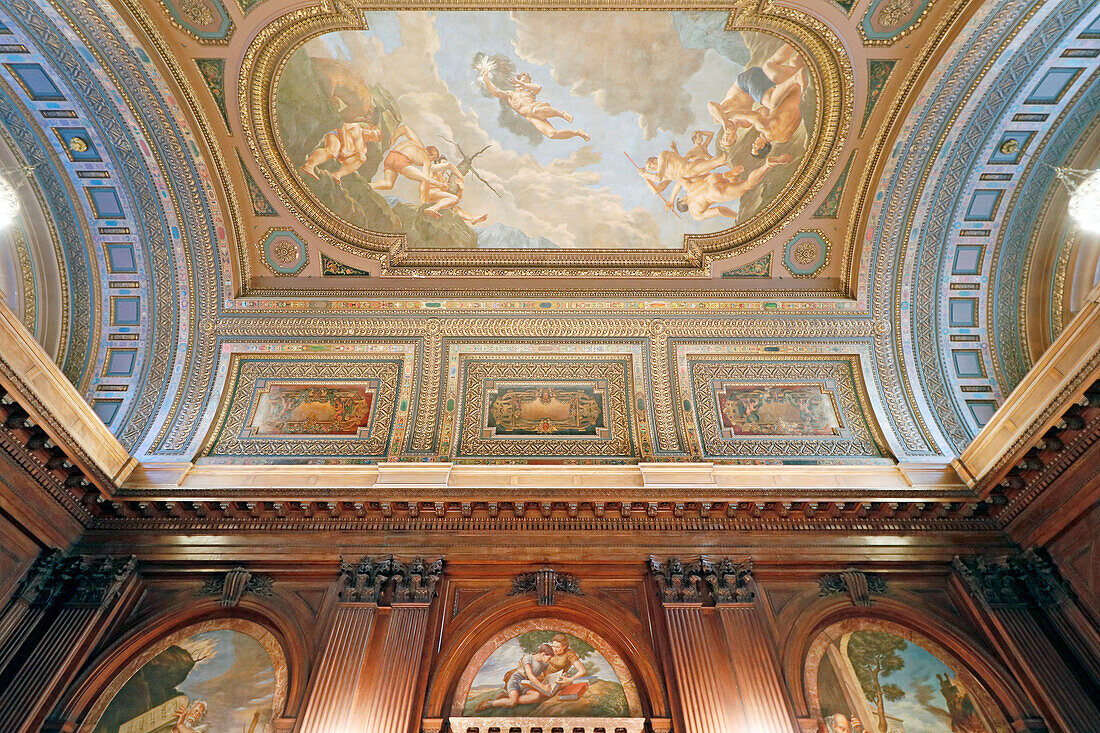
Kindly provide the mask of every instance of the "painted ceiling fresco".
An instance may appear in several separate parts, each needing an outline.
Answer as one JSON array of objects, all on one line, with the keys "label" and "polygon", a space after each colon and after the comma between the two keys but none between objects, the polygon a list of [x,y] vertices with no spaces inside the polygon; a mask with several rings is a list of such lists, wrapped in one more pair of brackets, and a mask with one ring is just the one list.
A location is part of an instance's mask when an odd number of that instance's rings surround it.
[{"label": "painted ceiling fresco", "polygon": [[681,246],[684,234],[717,232],[735,226],[771,204],[800,165],[814,131],[815,98],[811,74],[801,53],[777,37],[750,31],[727,31],[725,12],[451,12],[366,13],[363,30],[330,33],[309,40],[288,59],[274,92],[282,150],[319,202],[332,214],[374,232],[406,234],[411,248],[562,249],[649,249]]},{"label": "painted ceiling fresco", "polygon": [[802,9],[756,0],[688,3],[679,11],[533,11],[532,1],[477,12],[411,4],[404,11],[339,3],[288,9],[270,1],[130,3],[124,16],[105,2],[33,1],[0,6],[0,154],[32,170],[19,186],[28,219],[1,239],[6,299],[121,441],[140,461],[184,464],[401,461],[622,463],[680,461],[892,464],[948,461],[966,446],[1072,313],[1060,313],[1040,335],[1028,326],[1081,284],[1063,251],[1040,251],[1039,227],[1056,190],[1051,165],[1090,163],[1100,103],[1100,13],[1090,0],[814,3]]}]

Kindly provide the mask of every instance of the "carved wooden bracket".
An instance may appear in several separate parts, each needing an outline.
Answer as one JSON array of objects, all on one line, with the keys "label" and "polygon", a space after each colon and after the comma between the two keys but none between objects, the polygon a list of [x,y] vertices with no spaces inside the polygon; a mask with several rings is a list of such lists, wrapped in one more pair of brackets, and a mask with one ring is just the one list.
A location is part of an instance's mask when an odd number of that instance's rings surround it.
[{"label": "carved wooden bracket", "polygon": [[583,595],[578,577],[568,573],[559,573],[547,566],[537,571],[521,573],[514,577],[509,595],[517,595],[534,592],[538,593],[537,602],[539,606],[554,606],[554,597],[555,591],[578,595]]},{"label": "carved wooden bracket", "polygon": [[218,595],[220,605],[227,608],[237,606],[245,592],[267,597],[272,595],[273,580],[267,576],[254,574],[242,567],[236,567],[229,571],[223,576],[216,576],[208,579],[199,591],[199,595]]},{"label": "carved wooden bracket", "polygon": [[888,591],[885,579],[876,573],[865,573],[854,567],[850,567],[841,572],[824,575],[819,580],[820,591],[819,596],[824,597],[846,592],[850,595],[853,605],[866,607],[872,604],[871,594],[884,594]]}]

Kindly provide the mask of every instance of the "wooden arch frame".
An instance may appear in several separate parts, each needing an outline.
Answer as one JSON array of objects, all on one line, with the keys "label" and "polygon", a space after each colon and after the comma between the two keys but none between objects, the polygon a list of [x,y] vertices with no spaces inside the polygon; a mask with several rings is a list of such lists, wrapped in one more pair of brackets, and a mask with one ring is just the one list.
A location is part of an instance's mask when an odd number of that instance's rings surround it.
[{"label": "wooden arch frame", "polygon": [[467,620],[451,629],[451,639],[439,652],[429,678],[424,707],[425,717],[442,719],[451,715],[455,695],[464,672],[479,650],[497,633],[524,621],[539,619],[559,620],[587,628],[616,652],[628,670],[637,688],[643,716],[649,718],[665,718],[669,716],[666,691],[659,669],[659,661],[654,651],[627,632],[639,621],[618,608],[589,596],[582,598],[560,597],[553,606],[539,606],[532,597],[516,597],[502,603],[499,596],[479,598],[461,613]]},{"label": "wooden arch frame", "polygon": [[[276,661],[277,685],[274,711],[277,718],[283,716],[300,700],[308,679],[308,651],[302,635],[290,617],[278,611],[271,605],[246,598],[235,608],[227,609],[220,606],[217,598],[194,598],[186,592],[187,600],[186,611],[170,610],[154,614],[118,636],[97,658],[87,664],[83,672],[69,687],[51,718],[67,722],[77,731],[88,731],[92,717],[98,718],[117,690],[111,691],[112,684],[124,674],[127,679],[147,661],[143,657],[168,639],[185,637],[213,629],[220,623],[234,623],[255,628],[270,635],[272,644],[264,646],[270,653],[273,649],[282,657]],[[280,684],[277,667],[281,662],[284,677]]]},{"label": "wooden arch frame", "polygon": [[814,715],[815,706],[807,683],[811,665],[809,657],[815,643],[823,632],[845,622],[864,620],[920,646],[950,666],[954,666],[974,683],[983,709],[1000,716],[1001,730],[1008,730],[1010,725],[1018,721],[1039,719],[1039,715],[1011,674],[999,661],[982,652],[982,643],[942,616],[943,612],[917,596],[900,591],[893,597],[876,597],[872,607],[856,607],[845,597],[823,599],[802,609],[797,621],[782,645],[782,664],[793,702],[801,717]]}]

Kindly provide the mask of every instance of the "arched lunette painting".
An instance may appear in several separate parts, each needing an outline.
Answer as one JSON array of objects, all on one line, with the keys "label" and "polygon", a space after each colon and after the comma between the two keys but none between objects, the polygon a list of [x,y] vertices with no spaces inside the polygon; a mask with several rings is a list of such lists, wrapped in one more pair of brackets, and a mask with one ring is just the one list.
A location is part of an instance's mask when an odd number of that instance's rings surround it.
[{"label": "arched lunette painting", "polygon": [[581,626],[567,622],[547,619],[522,622],[503,630],[487,642],[474,656],[460,679],[453,715],[478,717],[603,718],[641,717],[641,708],[636,686],[623,660],[600,638]]},{"label": "arched lunette painting", "polygon": [[898,630],[870,623],[849,623],[831,627],[816,641],[811,652],[810,683],[811,698],[816,697],[819,733],[999,733],[1003,728],[979,682],[954,663],[948,663],[922,646],[899,635]]},{"label": "arched lunette painting", "polygon": [[173,635],[140,654],[109,685],[103,697],[95,707],[84,730],[102,733],[268,733],[285,696],[287,681],[285,663],[276,641],[269,632],[255,624],[239,620],[208,622]]}]

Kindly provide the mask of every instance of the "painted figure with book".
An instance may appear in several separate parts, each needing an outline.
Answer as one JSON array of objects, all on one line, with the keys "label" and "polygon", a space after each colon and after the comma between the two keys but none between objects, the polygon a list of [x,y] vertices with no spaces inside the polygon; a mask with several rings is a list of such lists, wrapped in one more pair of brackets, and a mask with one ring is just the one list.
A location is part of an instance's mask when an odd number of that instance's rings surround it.
[{"label": "painted figure with book", "polygon": [[502,643],[477,672],[465,704],[465,714],[484,716],[510,715],[533,716],[592,716],[611,717],[628,714],[626,696],[612,665],[590,644],[570,634],[551,629],[526,632]]}]

